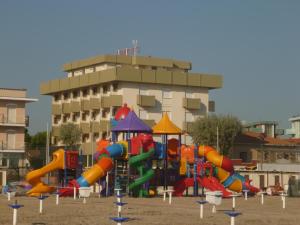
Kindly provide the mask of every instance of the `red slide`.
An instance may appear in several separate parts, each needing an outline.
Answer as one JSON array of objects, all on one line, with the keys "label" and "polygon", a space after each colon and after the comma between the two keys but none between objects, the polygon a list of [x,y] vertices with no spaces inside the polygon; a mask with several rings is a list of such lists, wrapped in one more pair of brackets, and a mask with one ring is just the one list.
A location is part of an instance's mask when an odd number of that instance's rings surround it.
[{"label": "red slide", "polygon": [[[217,178],[213,177],[206,177],[202,178],[202,179],[198,177],[197,180],[200,185],[205,188],[211,191],[222,191],[223,195],[223,197],[229,197],[230,194],[232,194],[231,192],[227,191],[223,185],[219,182]],[[194,184],[194,179],[192,178],[185,178],[176,182],[174,186],[174,196],[181,196],[184,194],[183,193],[187,187],[192,187]]]}]

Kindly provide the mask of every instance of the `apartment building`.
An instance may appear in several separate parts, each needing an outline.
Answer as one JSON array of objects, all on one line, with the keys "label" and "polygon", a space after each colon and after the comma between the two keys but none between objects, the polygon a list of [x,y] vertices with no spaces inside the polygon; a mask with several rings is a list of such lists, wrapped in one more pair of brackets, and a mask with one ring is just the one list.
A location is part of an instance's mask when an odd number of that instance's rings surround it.
[{"label": "apartment building", "polygon": [[29,117],[26,115],[26,111],[25,107],[26,103],[38,101],[35,99],[26,97],[26,89],[20,89],[0,88],[0,185],[5,184],[6,180],[6,176],[9,169],[14,168],[22,167],[24,163],[24,154],[25,150],[24,145],[24,137],[25,129],[28,125],[29,121]]},{"label": "apartment building", "polygon": [[[117,109],[125,103],[135,110],[136,114],[150,126],[152,126],[161,119],[163,112],[167,112],[171,120],[179,127],[185,131],[188,132],[192,123],[199,117],[206,115],[209,110],[214,110],[214,102],[209,100],[209,91],[213,89],[221,88],[223,84],[222,76],[214,74],[194,73],[190,72],[192,66],[191,62],[143,56],[107,55],[103,55],[72,62],[63,65],[63,69],[66,73],[66,77],[43,82],[40,86],[40,94],[52,96],[52,144],[61,144],[58,142],[59,130],[61,125],[69,122],[77,124],[82,129],[82,148],[85,155],[90,155],[97,139],[108,135],[110,128],[110,120],[114,115]],[[190,138],[187,134],[183,140],[185,142],[191,142]]]},{"label": "apartment building", "polygon": [[300,115],[296,115],[298,116],[294,116],[289,119],[289,120],[291,123],[291,127],[290,129],[286,129],[286,133],[287,135],[291,135],[292,138],[300,138]]},{"label": "apartment building", "polygon": [[243,127],[245,132],[246,131],[260,133],[262,133],[266,135],[267,136],[275,138],[277,135],[283,135],[284,133],[283,129],[277,129],[278,123],[279,122],[273,121],[257,121],[259,122],[254,122],[246,124]]}]

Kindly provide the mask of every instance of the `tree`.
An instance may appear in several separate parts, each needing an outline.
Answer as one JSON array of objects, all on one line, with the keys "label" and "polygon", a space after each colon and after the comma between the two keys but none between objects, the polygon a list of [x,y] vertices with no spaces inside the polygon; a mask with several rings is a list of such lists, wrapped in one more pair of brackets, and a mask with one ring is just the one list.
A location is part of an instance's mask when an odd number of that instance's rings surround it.
[{"label": "tree", "polygon": [[81,136],[81,132],[80,128],[76,125],[71,123],[67,123],[67,124],[62,125],[60,129],[60,133],[59,138],[66,146],[67,147],[75,148],[78,143],[80,140]]},{"label": "tree", "polygon": [[31,136],[25,130],[26,153],[26,157],[30,163],[31,167],[34,169],[36,169],[42,167],[45,162],[45,155],[46,149],[47,135],[46,131],[36,133],[35,135]]},{"label": "tree", "polygon": [[230,115],[224,115],[226,116],[220,115],[221,116],[213,115],[209,115],[204,118],[200,118],[196,120],[196,121],[192,126],[192,130],[191,135],[193,139],[194,143],[201,145],[207,145],[212,146],[217,148],[217,128],[218,130],[218,138],[220,150],[220,153],[226,155],[228,154],[230,149],[233,145],[234,141],[236,137],[242,130],[242,125],[238,118]]}]

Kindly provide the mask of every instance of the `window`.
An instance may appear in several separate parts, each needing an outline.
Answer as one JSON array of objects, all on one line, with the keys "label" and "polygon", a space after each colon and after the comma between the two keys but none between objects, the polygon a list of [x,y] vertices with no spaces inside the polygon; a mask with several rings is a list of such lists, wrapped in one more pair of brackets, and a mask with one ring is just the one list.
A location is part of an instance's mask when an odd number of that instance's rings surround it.
[{"label": "window", "polygon": [[109,110],[107,109],[103,109],[102,112],[102,118],[107,118],[109,113]]},{"label": "window", "polygon": [[99,92],[99,88],[97,87],[93,87],[92,91],[93,95],[97,95]]},{"label": "window", "polygon": [[63,117],[63,122],[65,123],[69,121],[70,117],[70,115],[69,114],[65,114]]},{"label": "window", "polygon": [[82,120],[85,121],[88,119],[89,114],[90,113],[86,111],[82,113]]},{"label": "window", "polygon": [[82,96],[85,97],[89,96],[88,95],[88,89],[84,89],[82,92]]},{"label": "window", "polygon": [[61,98],[62,97],[58,94],[54,95],[54,101],[56,102],[60,100]]},{"label": "window", "polygon": [[108,91],[108,86],[106,85],[104,85],[102,89],[103,89],[103,94],[106,94]]},{"label": "window", "polygon": [[83,134],[82,137],[82,143],[84,143],[88,142],[89,136],[89,134]]},{"label": "window", "polygon": [[102,139],[106,139],[107,137],[107,132],[102,132],[102,136],[101,134],[102,138]]},{"label": "window", "polygon": [[61,120],[61,116],[59,115],[55,115],[54,118],[54,124],[59,124],[60,120]]},{"label": "window", "polygon": [[117,111],[120,107],[116,106],[118,107],[114,106],[112,109],[112,116],[115,116]]},{"label": "window", "polygon": [[79,92],[77,91],[73,91],[73,93],[72,94],[74,99],[75,99],[79,97]]},{"label": "window", "polygon": [[10,123],[16,123],[16,105],[14,104],[8,104],[6,105],[7,107],[7,122]]},{"label": "window", "polygon": [[91,117],[92,115],[92,120],[97,120],[97,118],[99,114],[99,110],[94,110],[93,109],[92,113]]},{"label": "window", "polygon": [[93,141],[97,141],[99,138],[99,133],[97,132],[93,134]]},{"label": "window", "polygon": [[67,92],[63,94],[64,98],[64,100],[68,100],[70,95],[69,94],[68,92]]},{"label": "window", "polygon": [[73,113],[72,117],[72,121],[75,122],[77,122],[80,116],[80,113],[78,112],[74,113]]},{"label": "window", "polygon": [[11,130],[7,131],[7,139],[6,137],[7,147],[9,149],[15,149],[16,146],[15,145],[16,138],[15,131]]},{"label": "window", "polygon": [[163,98],[168,99],[168,98],[172,98],[172,92],[169,90],[163,90]]},{"label": "window", "polygon": [[113,91],[116,92],[118,91],[118,83],[113,83],[112,86]]}]

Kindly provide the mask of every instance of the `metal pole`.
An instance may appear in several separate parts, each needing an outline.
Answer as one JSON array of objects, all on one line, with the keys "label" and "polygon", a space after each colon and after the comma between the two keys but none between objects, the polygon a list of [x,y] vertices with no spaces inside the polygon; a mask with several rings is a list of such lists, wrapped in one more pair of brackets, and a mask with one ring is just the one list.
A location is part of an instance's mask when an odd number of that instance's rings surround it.
[{"label": "metal pole", "polygon": [[219,130],[217,125],[217,150],[220,154],[219,143]]},{"label": "metal pole", "polygon": [[[49,126],[47,122],[47,127],[46,142],[46,164],[48,164],[50,160],[49,159]],[[47,173],[47,182],[49,185],[49,173]]]}]

